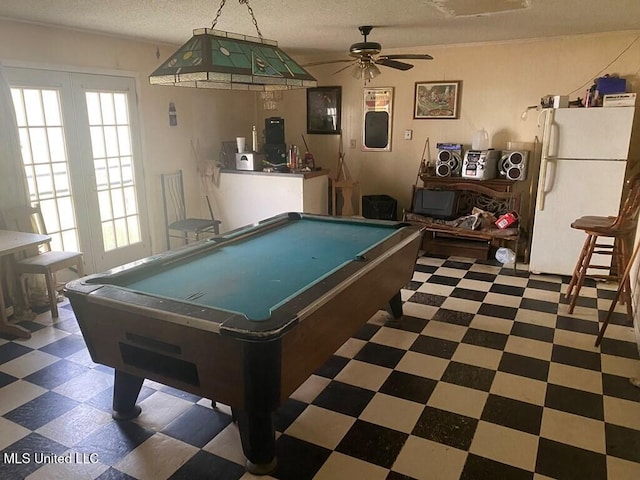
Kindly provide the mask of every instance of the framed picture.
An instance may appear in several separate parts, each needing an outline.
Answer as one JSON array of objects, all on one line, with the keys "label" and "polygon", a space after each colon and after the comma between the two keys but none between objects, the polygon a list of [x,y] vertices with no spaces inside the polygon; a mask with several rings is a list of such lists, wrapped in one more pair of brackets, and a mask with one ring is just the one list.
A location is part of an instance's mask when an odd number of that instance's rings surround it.
[{"label": "framed picture", "polygon": [[391,151],[392,118],[393,108],[393,87],[383,87],[379,88],[365,88],[363,99],[363,128],[362,151]]},{"label": "framed picture", "polygon": [[341,86],[332,86],[330,87],[307,88],[307,134],[339,134],[341,131]]},{"label": "framed picture", "polygon": [[461,81],[450,81],[446,82],[415,82],[414,110],[414,119],[455,119],[459,118],[459,110],[461,87]]}]

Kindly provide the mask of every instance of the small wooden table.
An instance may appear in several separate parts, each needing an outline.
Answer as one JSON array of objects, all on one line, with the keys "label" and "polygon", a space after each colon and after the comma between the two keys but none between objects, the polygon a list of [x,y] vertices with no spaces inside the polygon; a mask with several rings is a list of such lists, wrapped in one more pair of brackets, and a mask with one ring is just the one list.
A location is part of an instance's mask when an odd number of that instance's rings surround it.
[{"label": "small wooden table", "polygon": [[23,338],[31,338],[31,332],[23,327],[13,324],[9,322],[6,310],[3,288],[4,280],[4,274],[2,270],[2,257],[25,250],[27,248],[50,242],[52,238],[46,235],[5,230],[0,230],[0,334],[8,334]]}]

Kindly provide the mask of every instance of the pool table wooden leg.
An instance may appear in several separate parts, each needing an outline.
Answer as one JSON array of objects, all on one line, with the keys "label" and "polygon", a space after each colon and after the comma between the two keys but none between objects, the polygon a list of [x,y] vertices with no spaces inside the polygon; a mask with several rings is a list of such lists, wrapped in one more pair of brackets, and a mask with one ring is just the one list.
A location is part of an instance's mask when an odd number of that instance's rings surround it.
[{"label": "pool table wooden leg", "polygon": [[122,371],[115,370],[115,375],[113,395],[113,410],[112,417],[116,420],[129,420],[137,417],[141,412],[141,407],[135,404],[141,389],[144,379],[140,377],[132,375]]},{"label": "pool table wooden leg", "polygon": [[394,319],[400,319],[403,315],[403,309],[402,307],[403,303],[401,297],[400,290],[389,300],[389,306]]},{"label": "pool table wooden leg", "polygon": [[246,464],[247,470],[254,475],[265,475],[272,472],[277,467],[277,460],[275,454],[275,430],[271,412],[249,412],[242,410],[232,409],[233,414],[237,420],[243,451],[247,459]]}]

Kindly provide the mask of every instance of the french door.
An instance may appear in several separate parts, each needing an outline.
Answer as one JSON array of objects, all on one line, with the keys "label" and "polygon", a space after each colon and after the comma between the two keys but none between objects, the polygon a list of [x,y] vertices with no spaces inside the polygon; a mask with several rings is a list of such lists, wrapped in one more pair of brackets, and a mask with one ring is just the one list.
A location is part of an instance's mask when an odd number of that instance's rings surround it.
[{"label": "french door", "polygon": [[139,136],[138,119],[134,78],[16,68],[7,68],[6,72],[10,86],[19,130],[23,161],[32,203],[40,203],[54,249],[79,250],[84,252],[87,272],[96,272],[148,256],[150,248]]}]

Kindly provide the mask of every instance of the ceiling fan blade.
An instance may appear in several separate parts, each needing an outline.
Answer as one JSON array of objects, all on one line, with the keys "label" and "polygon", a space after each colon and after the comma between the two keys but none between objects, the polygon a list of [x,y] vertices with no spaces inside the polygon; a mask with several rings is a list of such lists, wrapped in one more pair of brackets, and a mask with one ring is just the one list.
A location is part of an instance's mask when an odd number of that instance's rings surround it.
[{"label": "ceiling fan blade", "polygon": [[414,66],[410,64],[389,59],[383,57],[383,58],[376,59],[374,63],[380,65],[386,66],[392,68],[405,71],[410,69],[414,67]]},{"label": "ceiling fan blade", "polygon": [[349,68],[350,68],[358,62],[356,61],[351,60],[352,64],[346,66],[337,70],[338,71],[333,72],[334,75],[343,71]]},{"label": "ceiling fan blade", "polygon": [[390,55],[385,55],[380,57],[380,58],[387,59],[405,59],[426,60],[431,60],[434,58],[430,55],[426,54],[392,54]]},{"label": "ceiling fan blade", "polygon": [[301,65],[303,67],[308,67],[322,65],[336,63],[352,62],[355,61],[351,58],[352,59],[343,59],[335,60],[323,61],[313,62]]}]

